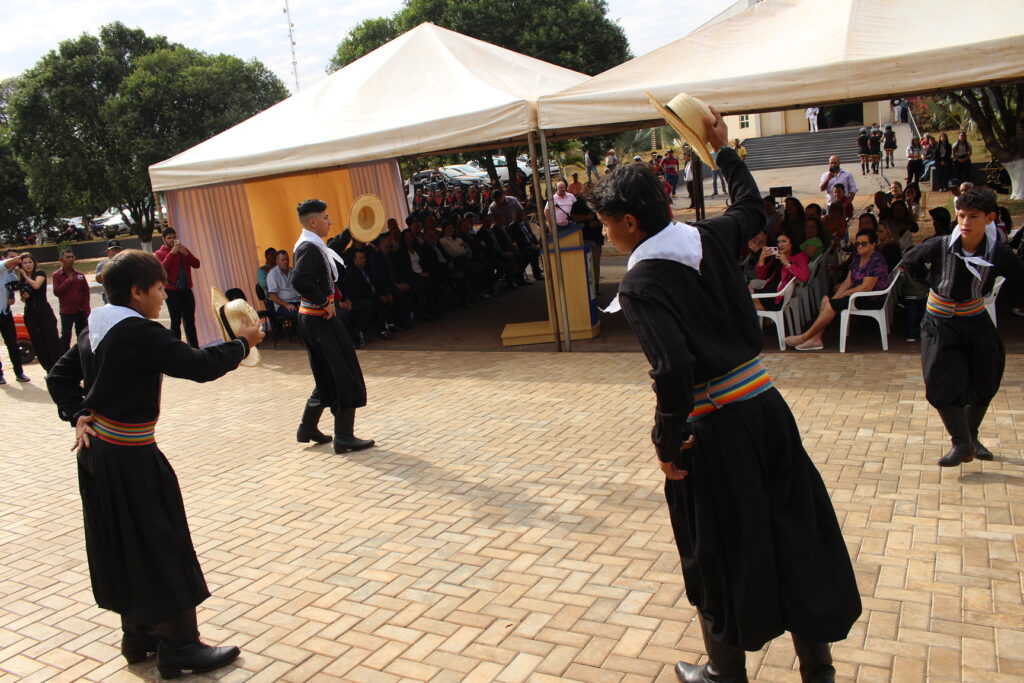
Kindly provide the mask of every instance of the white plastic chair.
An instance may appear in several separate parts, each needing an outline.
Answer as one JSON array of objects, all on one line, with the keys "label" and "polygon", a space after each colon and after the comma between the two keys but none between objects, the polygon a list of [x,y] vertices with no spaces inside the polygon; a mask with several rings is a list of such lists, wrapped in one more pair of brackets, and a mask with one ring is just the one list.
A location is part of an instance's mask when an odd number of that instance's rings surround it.
[{"label": "white plastic chair", "polygon": [[[882,351],[888,351],[888,338],[894,304],[891,294],[902,273],[899,269],[894,269],[891,281],[885,290],[870,292],[858,292],[850,295],[848,309],[841,311],[840,319],[840,352],[845,352],[850,316],[853,315],[869,317],[877,321],[881,338]],[[870,297],[884,297],[885,301],[882,307],[877,309],[859,309],[855,306],[858,300]]]},{"label": "white plastic chair", "polygon": [[785,326],[784,322],[787,310],[790,306],[797,279],[795,277],[790,279],[782,291],[775,292],[757,293],[751,294],[752,299],[774,299],[781,295],[783,298],[782,307],[778,310],[763,310],[757,309],[756,311],[759,318],[766,318],[774,322],[778,337],[780,351],[786,350],[785,337]]},{"label": "white plastic chair", "polygon": [[984,299],[984,304],[987,312],[991,318],[994,326],[997,326],[996,305],[996,301],[1002,286],[1005,281],[1005,276],[997,276],[994,282],[992,291]]}]

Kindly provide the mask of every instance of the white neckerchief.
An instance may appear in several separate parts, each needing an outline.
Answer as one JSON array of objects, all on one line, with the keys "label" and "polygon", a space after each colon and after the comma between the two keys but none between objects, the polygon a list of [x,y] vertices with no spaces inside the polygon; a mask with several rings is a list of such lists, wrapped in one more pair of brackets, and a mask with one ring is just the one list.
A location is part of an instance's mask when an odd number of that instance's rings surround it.
[{"label": "white neckerchief", "polygon": [[90,314],[87,323],[91,347],[94,353],[106,335],[115,325],[124,320],[133,317],[144,318],[139,312],[131,308],[108,304],[100,308],[94,309]]},{"label": "white neckerchief", "polygon": [[976,255],[965,256],[955,251],[954,246],[957,240],[961,238],[961,232],[958,224],[952,231],[948,238],[947,249],[955,256],[963,261],[966,268],[978,281],[983,279],[981,274],[975,266],[990,267],[994,264],[990,263],[998,238],[998,232],[994,221],[985,226],[986,244],[986,251],[984,257]]},{"label": "white neckerchief", "polygon": [[330,285],[333,287],[338,278],[338,264],[345,268],[344,260],[334,251],[328,248],[321,237],[315,233],[304,228],[293,248],[293,255],[300,245],[305,242],[314,244],[323,255],[328,267],[330,278],[331,276]]},{"label": "white neckerchief", "polygon": [[[694,226],[679,222],[672,222],[666,227],[643,242],[632,252],[627,263],[627,271],[642,260],[657,259],[672,260],[699,271],[702,258],[702,244],[699,230]],[[618,294],[602,312],[609,313],[617,312],[621,309]]]}]

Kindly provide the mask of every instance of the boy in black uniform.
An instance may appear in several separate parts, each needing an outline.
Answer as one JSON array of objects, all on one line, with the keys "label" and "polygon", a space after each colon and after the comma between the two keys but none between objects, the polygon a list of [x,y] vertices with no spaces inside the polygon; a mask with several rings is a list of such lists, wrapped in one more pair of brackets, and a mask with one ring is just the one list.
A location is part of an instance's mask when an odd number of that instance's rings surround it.
[{"label": "boy in black uniform", "polygon": [[1005,351],[997,331],[985,308],[984,297],[991,293],[995,277],[1002,275],[1015,287],[1024,292],[1024,263],[1006,246],[999,243],[994,222],[997,208],[995,195],[989,189],[975,188],[963,193],[957,201],[957,226],[950,235],[933,237],[906,253],[902,266],[908,270],[931,265],[927,279],[930,286],[924,320],[921,326],[922,364],[927,400],[937,409],[952,440],[952,449],[938,461],[939,466],[952,467],[975,459],[992,460],[993,454],[978,441],[978,431],[990,402],[998,390],[1005,365]]},{"label": "boy in black uniform", "polygon": [[103,272],[108,305],[91,312],[86,331],[46,376],[47,387],[62,419],[75,426],[80,490],[83,506],[87,556],[94,595],[98,605],[122,615],[122,654],[130,664],[145,660],[149,653],[157,652],[157,667],[164,679],[180,676],[182,671],[206,672],[227,664],[239,655],[238,647],[209,647],[199,640],[195,608],[210,595],[194,550],[176,475],[155,442],[154,431],[160,408],[160,391],[163,374],[203,382],[213,380],[236,368],[263,335],[256,324],[243,326],[233,341],[195,350],[157,322],[165,296],[166,273],[156,257],[140,251],[122,251],[108,261]]},{"label": "boy in black uniform", "polygon": [[589,201],[618,250],[631,255],[617,298],[651,365],[657,402],[652,440],[666,480],[665,492],[689,601],[696,606],[710,662],[704,667],[677,662],[676,675],[685,682],[746,682],[745,650],[756,650],[785,631],[791,631],[805,681],[833,681],[834,673],[828,642],[844,639],[862,610],[852,566],[825,486],[802,445],[796,421],[759,360],[763,339],[751,298],[736,263],[746,243],[763,229],[765,217],[756,182],[734,150],[726,147],[727,131],[720,115],[712,110],[715,119],[706,121],[707,136],[726,179],[732,202],[724,215],[689,225],[671,222],[664,192],[647,166],[633,163],[616,168],[593,189]]},{"label": "boy in black uniform", "polygon": [[333,223],[327,212],[327,204],[320,200],[311,199],[300,203],[297,209],[303,229],[293,249],[295,260],[292,285],[301,297],[298,318],[298,332],[305,344],[316,387],[307,401],[297,433],[297,442],[326,443],[332,439],[318,430],[318,422],[324,410],[329,407],[335,418],[333,445],[336,453],[365,449],[374,445],[374,441],[355,438],[353,432],[356,407],[366,406],[366,387],[350,334],[336,316],[335,294],[339,279],[339,269],[346,267],[340,256],[326,246],[323,240],[329,233]]}]

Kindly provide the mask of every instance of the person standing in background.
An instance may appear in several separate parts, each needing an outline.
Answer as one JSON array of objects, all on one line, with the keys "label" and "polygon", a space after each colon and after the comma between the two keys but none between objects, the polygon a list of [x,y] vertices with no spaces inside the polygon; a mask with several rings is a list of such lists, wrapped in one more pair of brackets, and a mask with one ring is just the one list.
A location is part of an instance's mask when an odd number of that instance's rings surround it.
[{"label": "person standing in background", "polygon": [[195,300],[192,290],[193,284],[191,270],[200,268],[200,262],[177,238],[176,231],[169,227],[162,232],[163,244],[154,254],[164,267],[168,276],[166,303],[170,315],[171,329],[177,338],[181,340],[181,330],[183,323],[188,344],[194,348],[199,347],[195,321]]},{"label": "person standing in background", "polygon": [[73,326],[76,336],[80,336],[86,327],[90,308],[90,289],[84,274],[74,268],[76,258],[73,250],[64,249],[60,256],[61,268],[53,274],[53,292],[60,302],[59,309],[61,326],[60,347],[62,353],[67,351],[70,346],[71,331]]}]

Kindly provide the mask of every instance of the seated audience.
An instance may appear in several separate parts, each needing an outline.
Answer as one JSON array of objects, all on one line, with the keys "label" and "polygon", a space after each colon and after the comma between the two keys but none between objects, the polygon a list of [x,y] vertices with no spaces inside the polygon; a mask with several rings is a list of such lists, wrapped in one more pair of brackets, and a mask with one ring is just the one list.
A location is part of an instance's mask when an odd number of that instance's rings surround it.
[{"label": "seated audience", "polygon": [[284,250],[278,250],[276,257],[276,266],[267,274],[268,296],[275,306],[275,314],[278,319],[296,321],[297,319],[300,296],[292,286],[293,273],[290,267],[290,262],[288,252]]},{"label": "seated audience", "polygon": [[902,259],[903,250],[897,242],[891,226],[892,219],[888,219],[879,222],[877,230],[878,240],[876,247],[876,251],[882,255],[886,263],[890,273],[895,269]]},{"label": "seated audience", "polygon": [[[793,238],[786,232],[781,232],[777,238],[777,247],[763,247],[756,265],[757,278],[764,282],[757,288],[751,287],[751,293],[781,292],[793,278],[806,283],[809,277],[808,256],[801,251],[794,252]],[[754,307],[762,310],[779,310],[783,303],[783,296],[772,299],[753,299]]]},{"label": "seated audience", "polygon": [[[786,337],[785,342],[799,350],[823,350],[822,334],[837,314],[849,306],[849,298],[853,293],[879,291],[885,290],[890,281],[889,270],[882,255],[875,250],[878,240],[877,232],[869,230],[858,230],[854,242],[857,254],[853,257],[846,279],[836,289],[832,297],[823,297],[818,318],[803,334]],[[858,300],[857,305],[858,309],[881,308],[885,302],[885,297],[877,296]]]},{"label": "seated audience", "polygon": [[873,198],[873,202],[878,219],[881,220],[889,217],[891,211],[889,195],[885,192],[880,190],[874,193]]},{"label": "seated audience", "polygon": [[805,220],[804,234],[806,238],[803,242],[799,244],[799,250],[805,254],[811,262],[829,249],[831,242],[830,235],[820,218],[808,216]]},{"label": "seated audience", "polygon": [[[902,250],[905,251],[913,246],[913,235],[919,231],[919,227],[913,218],[906,204],[903,200],[895,200],[890,207],[890,214],[887,222]],[[880,221],[885,220],[881,216]]]},{"label": "seated audience", "polygon": [[929,215],[932,219],[932,224],[935,236],[948,235],[952,232],[952,219],[948,210],[944,207],[937,207],[929,210]]},{"label": "seated audience", "polygon": [[353,322],[360,344],[370,344],[369,333],[371,325],[380,339],[390,339],[392,335],[388,328],[387,322],[394,299],[391,294],[379,291],[372,278],[367,266],[367,252],[363,249],[357,249],[350,254],[351,261],[343,276],[343,288],[346,299],[352,303]]},{"label": "seated audience", "polygon": [[921,193],[918,185],[914,183],[907,186],[904,192],[904,200],[909,210],[914,221],[919,221],[922,213],[922,208],[920,204]]}]

